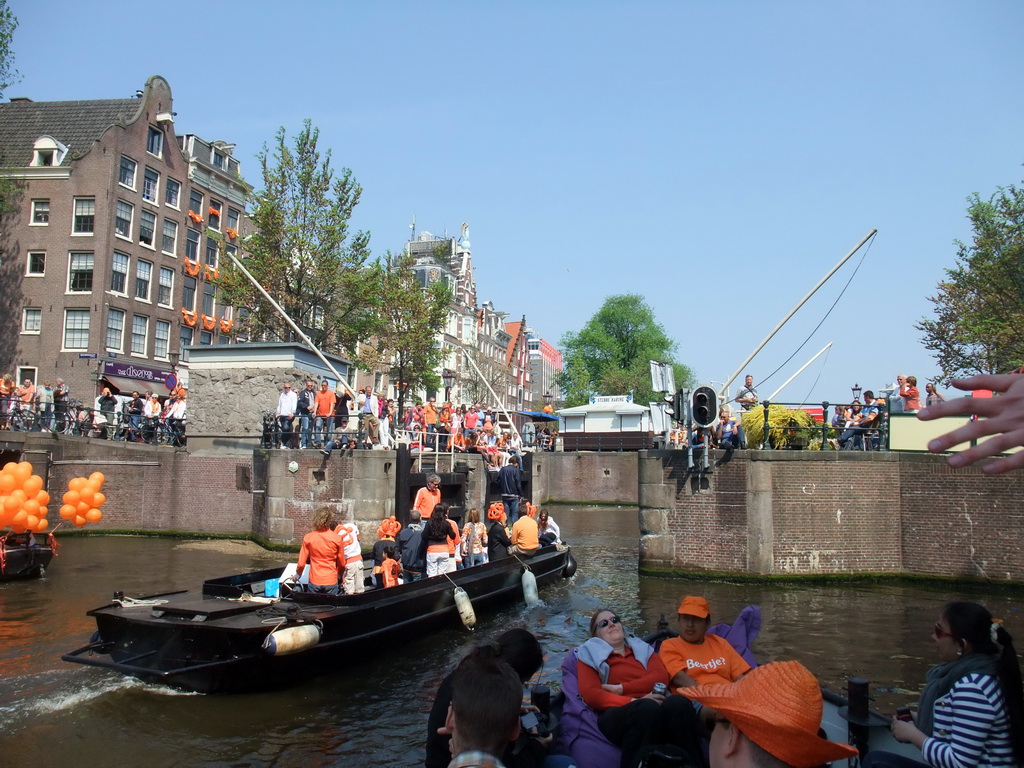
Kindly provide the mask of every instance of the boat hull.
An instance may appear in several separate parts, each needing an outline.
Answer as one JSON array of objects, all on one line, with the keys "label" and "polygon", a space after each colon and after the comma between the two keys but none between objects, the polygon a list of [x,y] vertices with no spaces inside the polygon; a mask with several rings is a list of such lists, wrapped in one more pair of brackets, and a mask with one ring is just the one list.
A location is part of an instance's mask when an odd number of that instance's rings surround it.
[{"label": "boat hull", "polygon": [[[280,577],[281,568],[210,580],[204,584],[202,596],[185,592],[146,597],[143,602],[115,602],[88,612],[97,621],[97,632],[90,644],[63,656],[66,661],[105,667],[146,680],[202,693],[233,693],[284,687],[315,675],[344,670],[368,652],[373,652],[443,628],[461,625],[454,594],[456,585],[465,590],[476,610],[522,599],[522,572],[528,567],[540,585],[563,577],[570,553],[552,546],[542,548],[533,557],[508,558],[438,577],[356,595],[331,596],[298,592],[270,604],[244,601],[243,596],[261,596],[266,583]],[[291,655],[274,655],[263,648],[271,631],[313,624],[321,629],[318,643]]]},{"label": "boat hull", "polygon": [[52,546],[48,538],[46,544],[37,544],[27,535],[8,534],[0,543],[1,550],[0,555],[0,581],[41,577],[49,565],[54,555]]}]

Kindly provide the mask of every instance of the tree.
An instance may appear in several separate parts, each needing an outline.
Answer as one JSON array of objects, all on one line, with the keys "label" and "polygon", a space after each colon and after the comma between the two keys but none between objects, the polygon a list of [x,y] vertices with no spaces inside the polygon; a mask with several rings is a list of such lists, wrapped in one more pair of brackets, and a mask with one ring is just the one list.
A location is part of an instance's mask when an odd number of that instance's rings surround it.
[{"label": "tree", "polygon": [[661,398],[651,390],[649,361],[673,362],[677,387],[692,384],[693,376],[689,368],[672,360],[677,346],[656,321],[652,310],[638,294],[609,296],[598,311],[578,333],[568,332],[562,337],[564,360],[561,387],[568,407],[586,403],[591,393],[620,394],[633,390],[635,402],[644,403]]},{"label": "tree", "polygon": [[957,241],[958,250],[955,268],[946,270],[946,279],[939,283],[936,295],[929,297],[936,315],[935,319],[923,319],[915,327],[922,332],[925,347],[932,351],[941,371],[939,382],[946,384],[953,378],[982,373],[1004,373],[1024,364],[1024,283],[1024,189],[1011,186],[1002,188],[987,201],[974,194],[969,199],[968,215],[974,232],[970,245]]},{"label": "tree", "polygon": [[[12,48],[13,34],[18,25],[18,21],[8,6],[7,0],[0,0],[0,100],[7,88],[19,79],[19,74],[14,67],[14,54]],[[0,216],[4,215],[9,207],[13,208],[12,200],[17,190],[16,185],[8,178],[0,177]],[[0,167],[5,165],[2,157],[0,157]]]},{"label": "tree", "polygon": [[[373,341],[364,346],[356,358],[357,364],[365,370],[387,370],[392,381],[398,385],[401,392],[422,388],[435,389],[439,382],[435,369],[441,361],[442,353],[437,336],[446,323],[451,292],[443,282],[435,281],[425,288],[420,285],[412,268],[414,259],[406,253],[394,254],[388,252],[379,266],[379,281],[375,288],[380,300],[368,331]],[[404,397],[400,397],[397,419],[400,424],[404,413]]]},{"label": "tree", "polygon": [[477,348],[467,348],[464,353],[472,362],[464,367],[460,383],[463,402],[470,403],[486,403],[494,401],[496,393],[504,392],[508,386],[509,378],[509,367],[502,361],[500,363]]},{"label": "tree", "polygon": [[[262,166],[263,189],[255,195],[250,217],[255,230],[241,242],[242,257],[248,270],[273,296],[320,349],[353,355],[358,341],[366,338],[374,319],[373,309],[379,284],[379,272],[369,264],[369,234],[360,231],[350,235],[349,221],[363,191],[347,167],[335,176],[329,149],[322,156],[318,148],[319,131],[308,119],[290,147],[283,127],[277,132],[272,154],[265,144],[258,158]],[[237,269],[226,263],[221,284],[223,302],[246,310],[246,329],[250,338],[293,339],[293,334],[284,321]]]}]

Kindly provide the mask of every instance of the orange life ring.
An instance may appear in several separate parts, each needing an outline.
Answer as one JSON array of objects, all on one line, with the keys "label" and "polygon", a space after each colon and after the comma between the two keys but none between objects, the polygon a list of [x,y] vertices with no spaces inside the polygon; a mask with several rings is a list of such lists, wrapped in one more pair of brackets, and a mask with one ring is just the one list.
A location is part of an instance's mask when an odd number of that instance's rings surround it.
[{"label": "orange life ring", "polygon": [[216,326],[216,318],[202,314],[202,319],[203,327],[208,331],[213,331]]},{"label": "orange life ring", "polygon": [[233,323],[230,319],[224,318],[220,320],[220,331],[223,333],[227,333],[231,331]]},{"label": "orange life ring", "polygon": [[197,319],[197,313],[193,311],[190,311],[184,308],[181,309],[184,323],[191,327],[196,325]]},{"label": "orange life ring", "polygon": [[200,264],[198,260],[194,262],[187,257],[185,257],[185,272],[190,276],[197,276],[200,270]]}]

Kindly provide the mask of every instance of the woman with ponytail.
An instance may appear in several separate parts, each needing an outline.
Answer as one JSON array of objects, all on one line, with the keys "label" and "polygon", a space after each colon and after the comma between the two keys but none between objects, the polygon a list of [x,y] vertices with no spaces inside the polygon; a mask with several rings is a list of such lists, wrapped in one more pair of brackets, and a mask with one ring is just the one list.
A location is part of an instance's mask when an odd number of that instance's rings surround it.
[{"label": "woman with ponytail", "polygon": [[892,731],[898,741],[913,744],[921,750],[923,763],[884,752],[871,752],[864,761],[865,768],[910,768],[924,764],[936,768],[1007,768],[1024,764],[1024,692],[1019,665],[1010,635],[984,606],[970,602],[954,602],[946,605],[932,631],[940,664],[928,671],[926,685],[920,699],[916,721],[893,720]]}]

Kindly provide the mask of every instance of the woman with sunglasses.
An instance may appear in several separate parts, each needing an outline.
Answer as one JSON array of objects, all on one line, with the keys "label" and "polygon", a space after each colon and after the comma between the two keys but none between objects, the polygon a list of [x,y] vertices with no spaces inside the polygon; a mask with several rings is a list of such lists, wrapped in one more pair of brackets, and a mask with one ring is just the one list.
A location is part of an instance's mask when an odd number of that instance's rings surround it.
[{"label": "woman with sunglasses", "polygon": [[[940,768],[997,768],[1024,765],[1024,691],[1019,667],[1011,636],[984,606],[970,602],[954,602],[946,605],[932,632],[938,658],[942,663],[927,672],[927,682],[920,699],[916,720],[893,719],[892,734],[900,742],[913,744],[921,750],[924,765]],[[864,761],[865,768],[912,768],[922,763],[886,752],[871,752]]]},{"label": "woman with sunglasses", "polygon": [[622,750],[620,768],[637,768],[648,745],[670,744],[688,754],[694,766],[703,764],[697,716],[692,703],[680,695],[666,695],[669,675],[653,647],[637,637],[629,637],[617,614],[607,608],[602,608],[593,614],[590,623],[591,638],[575,649],[580,694],[587,705],[598,713],[598,727],[607,739]]}]

